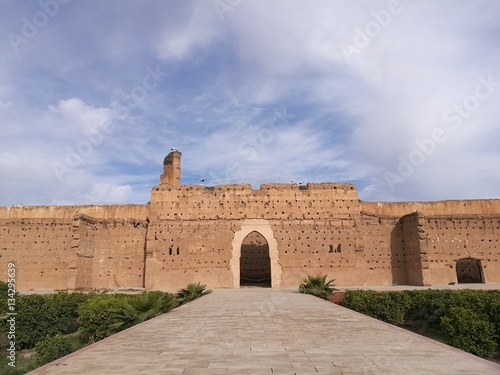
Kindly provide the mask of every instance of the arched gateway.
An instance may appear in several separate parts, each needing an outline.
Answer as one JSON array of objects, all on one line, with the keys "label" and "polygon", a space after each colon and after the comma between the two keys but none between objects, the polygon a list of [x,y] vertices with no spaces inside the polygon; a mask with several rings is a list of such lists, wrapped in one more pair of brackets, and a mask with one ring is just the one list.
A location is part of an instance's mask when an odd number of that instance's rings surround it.
[{"label": "arched gateway", "polygon": [[280,287],[281,281],[282,270],[278,260],[278,251],[277,242],[274,237],[273,232],[268,220],[258,219],[250,219],[244,221],[240,230],[235,233],[232,244],[232,258],[230,262],[230,268],[233,274],[233,287],[238,288],[242,285],[255,285],[270,286],[274,288]]},{"label": "arched gateway", "polygon": [[252,286],[271,287],[271,269],[268,243],[264,237],[257,231],[253,231],[246,236],[241,245],[240,268],[240,286]]}]

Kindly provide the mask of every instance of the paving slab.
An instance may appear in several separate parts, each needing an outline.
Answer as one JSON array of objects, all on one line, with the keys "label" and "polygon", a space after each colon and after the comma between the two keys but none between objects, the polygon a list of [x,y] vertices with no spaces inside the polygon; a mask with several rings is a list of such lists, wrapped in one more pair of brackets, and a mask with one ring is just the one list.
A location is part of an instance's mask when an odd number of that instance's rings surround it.
[{"label": "paving slab", "polygon": [[499,365],[418,335],[376,320],[323,300],[288,289],[243,288],[239,289],[221,289],[161,316],[126,330],[31,372],[30,374],[59,375],[103,374],[180,374],[184,375],[195,374],[316,374],[347,375],[391,374],[500,375]]}]

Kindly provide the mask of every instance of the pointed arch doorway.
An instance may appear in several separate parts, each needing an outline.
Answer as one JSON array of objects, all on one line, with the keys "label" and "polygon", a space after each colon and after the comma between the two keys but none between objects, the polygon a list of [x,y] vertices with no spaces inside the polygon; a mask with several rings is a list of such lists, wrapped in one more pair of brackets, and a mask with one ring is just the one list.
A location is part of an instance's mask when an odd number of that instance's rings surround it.
[{"label": "pointed arch doorway", "polygon": [[279,259],[278,243],[275,237],[269,221],[264,219],[246,219],[241,224],[240,228],[235,230],[232,243],[232,255],[229,266],[231,272],[233,277],[233,288],[239,288],[241,279],[240,274],[241,268],[240,264],[241,258],[242,245],[246,237],[253,232],[258,232],[267,242],[270,261],[270,270],[271,288],[279,288],[281,284],[281,280],[283,271]]},{"label": "pointed arch doorway", "polygon": [[253,231],[244,238],[241,245],[240,268],[240,286],[248,286],[271,287],[271,264],[269,250],[269,245],[264,236],[257,231]]}]

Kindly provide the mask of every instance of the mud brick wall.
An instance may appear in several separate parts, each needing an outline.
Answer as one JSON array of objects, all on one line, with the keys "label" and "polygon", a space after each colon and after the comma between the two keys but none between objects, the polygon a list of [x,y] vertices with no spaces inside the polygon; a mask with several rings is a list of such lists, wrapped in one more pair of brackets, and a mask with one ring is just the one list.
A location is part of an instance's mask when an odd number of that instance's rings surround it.
[{"label": "mud brick wall", "polygon": [[180,220],[158,220],[150,222],[148,231],[146,259],[146,287],[154,289],[177,289],[185,286],[189,283],[201,281],[213,287],[232,287],[232,274],[229,268],[229,264],[231,257],[231,241],[235,230],[231,221],[201,220],[184,221]]},{"label": "mud brick wall", "polygon": [[72,220],[60,219],[49,219],[16,218],[12,219],[0,219],[0,279],[7,280],[7,263],[13,261],[16,265],[16,287],[21,290],[40,289],[57,289],[64,290],[69,287],[69,267],[73,262],[75,253],[72,247]]},{"label": "mud brick wall", "polygon": [[[26,206],[0,207],[0,278],[6,281],[7,263],[13,260],[16,264],[16,285],[19,290],[28,290],[32,289],[47,290],[87,289],[112,287],[143,286],[144,271],[144,253],[147,225],[147,205],[95,205],[93,206]],[[96,248],[110,253],[109,258],[104,256],[95,257],[93,252]],[[112,270],[108,272],[93,273],[97,269]],[[129,218],[136,214],[140,219],[120,219],[120,217]],[[81,217],[87,217],[84,226],[80,225]],[[140,222],[139,231],[133,222]]]},{"label": "mud brick wall", "polygon": [[358,285],[387,285],[406,284],[406,259],[404,249],[404,238],[402,224],[398,217],[384,216],[375,215],[368,213],[362,212],[361,217],[361,227],[359,233],[360,241],[362,245],[359,252],[360,258],[356,267],[365,271],[358,274]]},{"label": "mud brick wall", "polygon": [[422,219],[425,236],[424,244],[428,255],[428,265],[430,272],[430,284],[446,284],[457,281],[456,265],[458,260],[470,258],[480,261],[484,279],[483,281],[489,283],[500,283],[500,215],[458,215],[456,216],[427,216]]},{"label": "mud brick wall", "polygon": [[[360,202],[354,185],[344,183],[298,184],[265,184],[255,191],[248,183],[211,187],[178,184],[180,168],[166,168],[160,184],[152,189],[150,203],[145,205],[120,205],[13,207],[0,207],[0,278],[7,279],[7,262],[16,261],[19,289],[90,289],[144,287],[148,289],[178,289],[192,282],[201,282],[210,287],[240,287],[240,276],[270,274],[272,287],[297,287],[306,275],[326,275],[341,286],[409,284],[414,285],[444,284],[473,279],[477,276],[462,274],[478,268],[481,282],[500,283],[500,200],[441,201],[437,202]],[[175,183],[167,182],[175,171]]]},{"label": "mud brick wall", "polygon": [[74,235],[73,245],[76,251],[75,289],[134,288],[143,287],[144,279],[145,240],[147,231],[147,222],[142,220],[134,219],[125,220],[121,219],[106,220],[93,218],[86,215],[80,215],[75,217],[73,225]]}]

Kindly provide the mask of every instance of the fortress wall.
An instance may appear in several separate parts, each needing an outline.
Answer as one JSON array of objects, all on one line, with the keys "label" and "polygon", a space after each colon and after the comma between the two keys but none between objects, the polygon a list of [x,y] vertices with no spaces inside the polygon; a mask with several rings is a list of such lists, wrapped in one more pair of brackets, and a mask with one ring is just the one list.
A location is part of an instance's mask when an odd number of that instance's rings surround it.
[{"label": "fortress wall", "polygon": [[376,215],[387,216],[401,217],[419,210],[418,211],[427,216],[444,215],[485,215],[500,214],[500,199],[490,199],[486,200],[450,200],[430,202],[360,202],[361,207],[361,211]]},{"label": "fortress wall", "polygon": [[170,220],[158,221],[150,222],[148,233],[146,256],[146,288],[157,289],[177,289],[185,287],[188,283],[201,282],[211,288],[218,287],[233,287],[233,275],[230,269],[230,263],[232,256],[232,239],[237,227],[237,222],[226,220],[219,221],[213,220],[174,221]]},{"label": "fortress wall", "polygon": [[432,284],[447,284],[451,282],[457,282],[456,263],[461,258],[472,258],[480,260],[486,283],[500,283],[500,215],[486,215],[482,216],[470,215],[458,215],[456,216],[427,216],[423,218],[423,225],[425,232],[424,240],[427,248],[431,278]]},{"label": "fortress wall", "polygon": [[72,220],[58,219],[9,218],[11,219],[0,219],[0,280],[7,280],[7,263],[13,260],[16,265],[16,286],[18,290],[41,289],[59,289],[64,290],[68,288],[69,272],[70,265],[74,263],[75,252],[72,247],[73,227]]},{"label": "fortress wall", "polygon": [[[153,188],[149,205],[25,206],[0,207],[0,279],[6,279],[8,260],[17,262],[18,289],[77,289],[131,287],[145,287],[151,289],[178,289],[198,280],[211,288],[237,286],[240,273],[239,251],[243,242],[250,249],[243,261],[243,270],[249,275],[257,271],[264,275],[271,267],[273,287],[297,287],[307,275],[325,275],[339,286],[408,284],[413,285],[444,284],[457,280],[456,261],[469,257],[480,260],[486,283],[500,282],[500,199],[484,200],[388,203],[382,202],[359,202],[355,185],[339,183],[309,184],[305,186],[294,184],[264,184],[256,191],[248,184],[215,186],[161,184]],[[270,251],[270,264],[259,265],[257,261],[267,258],[264,251]],[[268,250],[261,243],[263,238],[268,241]]]},{"label": "fortress wall", "polygon": [[403,229],[398,217],[387,217],[370,215],[362,213],[361,218],[361,226],[358,234],[361,245],[360,250],[361,259],[359,259],[357,266],[359,270],[359,282],[352,285],[381,285],[406,284],[406,260],[404,252],[404,242]]},{"label": "fortress wall", "polygon": [[400,221],[400,225],[402,229],[406,262],[407,278],[407,284],[419,286],[430,285],[428,267],[428,258],[425,243],[421,243],[424,237],[423,221],[420,212],[414,212],[403,217]]},{"label": "fortress wall", "polygon": [[348,283],[354,276],[354,257],[356,245],[355,223],[359,218],[359,204],[355,187],[350,184],[329,184],[309,184],[302,188],[294,184],[265,184],[258,190],[252,190],[250,185],[226,185],[209,188],[193,185],[160,185],[153,188],[152,194],[146,270],[155,276],[147,277],[147,286],[165,288],[178,284],[180,280],[187,280],[187,275],[203,274],[203,281],[211,287],[233,287],[233,277],[235,270],[231,269],[232,241],[242,222],[249,219],[266,219],[271,223],[279,250],[279,261],[284,272],[281,279],[281,286],[297,286],[307,274],[331,273],[334,268],[341,282]]},{"label": "fortress wall", "polygon": [[113,219],[122,219],[135,218],[141,220],[146,220],[148,216],[148,205],[140,205],[129,204],[125,205],[92,205],[70,206],[12,206],[8,207],[0,206],[0,219],[64,219],[70,222],[76,214],[83,214],[97,218],[112,220]]},{"label": "fortress wall", "polygon": [[143,288],[144,274],[145,240],[147,231],[147,222],[135,219],[123,220],[110,220],[98,219],[83,215],[79,215],[75,220],[74,228],[79,233],[75,238],[77,253],[77,271],[75,277],[74,289],[88,289],[93,288],[97,289],[110,288]]},{"label": "fortress wall", "polygon": [[[131,211],[127,211],[127,206],[83,206],[54,208],[46,207],[20,207],[10,211],[2,207],[3,213],[12,214],[13,218],[0,219],[0,279],[6,280],[7,261],[15,261],[17,273],[17,286],[19,290],[39,289],[55,290],[80,289],[135,286],[140,288],[143,284],[144,252],[147,222],[134,219],[98,219],[83,215],[69,215],[77,211],[96,212],[103,216],[113,217],[117,215],[141,213],[142,208],[134,207]],[[42,215],[46,209],[46,218],[35,218]],[[14,218],[26,214],[24,218]],[[82,224],[82,217],[86,217]]]},{"label": "fortress wall", "polygon": [[305,187],[300,187],[295,184],[270,184],[262,185],[260,190],[252,190],[250,185],[246,184],[238,185],[224,185],[210,188],[194,185],[183,185],[179,186],[165,185],[159,185],[153,188],[150,206],[150,220],[204,220],[208,219],[219,220],[243,220],[249,218],[262,218],[270,220],[309,219],[318,219],[333,218],[339,215],[352,216],[359,212],[359,206],[356,188],[350,184],[329,184],[309,184]]},{"label": "fortress wall", "polygon": [[281,286],[286,287],[298,286],[307,275],[327,275],[329,279],[335,279],[335,285],[354,285],[353,282],[358,282],[361,275],[356,271],[357,263],[360,259],[357,236],[357,224],[355,219],[345,217],[334,220],[302,220],[272,221],[271,225],[278,244],[279,254],[279,261],[283,270]]}]

